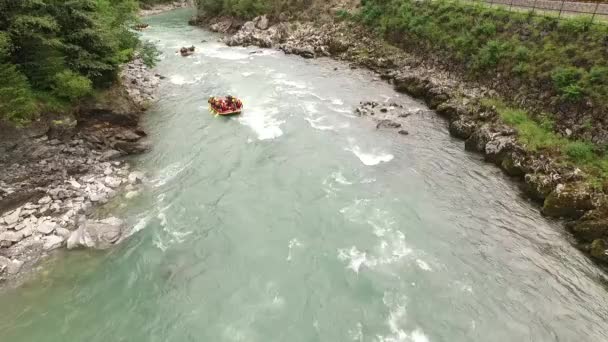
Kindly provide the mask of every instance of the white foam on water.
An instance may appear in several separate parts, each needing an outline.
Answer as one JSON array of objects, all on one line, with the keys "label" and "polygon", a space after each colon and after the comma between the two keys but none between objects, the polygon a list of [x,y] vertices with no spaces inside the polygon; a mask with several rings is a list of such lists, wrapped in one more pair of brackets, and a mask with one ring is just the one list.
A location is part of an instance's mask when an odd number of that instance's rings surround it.
[{"label": "white foam on water", "polygon": [[154,239],[153,243],[155,247],[159,248],[160,250],[164,252],[166,251],[168,247],[163,243],[159,236],[156,236]]},{"label": "white foam on water", "polygon": [[178,162],[171,164],[160,171],[160,173],[158,177],[152,181],[157,187],[163,186],[176,177],[187,168],[191,165],[191,162],[187,163],[183,165]]},{"label": "white foam on water", "polygon": [[389,315],[386,322],[391,333],[387,335],[378,335],[377,337],[379,342],[429,342],[428,338],[420,328],[416,328],[408,333],[402,326],[406,321],[407,316],[406,305],[406,298],[403,296],[397,296],[385,292],[383,298],[383,302],[389,310]]},{"label": "white foam on water", "polygon": [[338,211],[344,215],[346,219],[357,223],[364,222],[366,213],[364,213],[365,209],[372,200],[366,199],[356,199],[353,204],[343,208]]},{"label": "white foam on water", "polygon": [[291,261],[292,259],[292,251],[294,248],[302,246],[302,244],[295,238],[291,240],[290,239],[288,246],[288,255],[286,259],[287,261]]},{"label": "white foam on water", "polygon": [[345,104],[344,103],[342,100],[338,99],[332,99],[331,102],[332,104],[340,106]]},{"label": "white foam on water", "polygon": [[240,74],[244,77],[249,77],[255,74],[253,73],[255,72],[244,72]]},{"label": "white foam on water", "polygon": [[341,172],[335,172],[331,175],[335,181],[343,185],[352,185],[353,183],[347,180]]},{"label": "white foam on water", "polygon": [[164,212],[162,212],[158,214],[157,217],[160,221],[160,225],[163,227],[166,227],[167,223],[167,218]]},{"label": "white foam on water", "polygon": [[305,120],[309,123],[312,128],[323,131],[331,130],[335,130],[335,127],[330,125],[324,125],[317,123],[324,119],[324,117],[320,117],[322,118],[313,119],[309,118],[305,118]]},{"label": "white foam on water", "polygon": [[356,330],[349,330],[349,333],[351,340],[359,342],[362,342],[363,340],[362,324],[359,321],[358,323],[357,321]]},{"label": "white foam on water", "polygon": [[283,78],[275,78],[274,84],[283,85],[289,87],[300,89],[306,89],[309,87],[303,82],[299,82],[295,81],[287,80]]},{"label": "white foam on water", "polygon": [[345,149],[347,151],[352,152],[356,156],[357,156],[362,163],[367,166],[373,166],[377,165],[381,163],[385,163],[389,162],[394,159],[394,156],[391,154],[383,152],[378,152],[374,151],[370,152],[363,152],[359,146],[356,145]]},{"label": "white foam on water", "polygon": [[352,222],[363,224],[367,224],[372,227],[373,234],[379,238],[378,244],[374,248],[369,251],[365,252],[360,251],[358,247],[354,246],[338,250],[338,258],[348,263],[347,267],[358,273],[362,264],[370,269],[374,269],[380,267],[400,263],[413,254],[413,250],[407,245],[405,234],[396,228],[396,221],[388,211],[377,208],[370,200],[365,199],[363,200],[356,200],[354,204],[343,208],[340,211],[346,219]]},{"label": "white foam on water", "polygon": [[192,81],[186,81],[185,77],[181,75],[171,75],[169,79],[172,84],[179,85],[191,84],[195,82]]},{"label": "white foam on water", "polygon": [[419,268],[425,271],[432,271],[431,267],[424,261],[420,259],[417,259],[416,262]]},{"label": "white foam on water", "polygon": [[[310,113],[315,114],[319,112],[315,103],[311,102],[305,102],[304,105],[305,108],[308,113]],[[314,120],[317,120],[322,119],[323,117],[319,118]]]},{"label": "white foam on water", "polygon": [[241,60],[245,60],[249,59],[249,53],[243,48],[227,48],[220,44],[211,44],[211,45],[202,50],[202,54],[208,57],[226,60],[232,60],[236,61]]},{"label": "white foam on water", "polygon": [[278,109],[274,108],[268,109],[263,109],[265,106],[252,106],[252,109],[246,111],[246,115],[241,116],[238,120],[243,124],[249,126],[256,133],[259,140],[268,140],[275,139],[283,135],[283,132],[280,126],[286,121],[279,120],[274,117],[278,113]]},{"label": "white foam on water", "polygon": [[338,258],[343,261],[348,261],[347,269],[348,268],[350,269],[359,274],[360,266],[369,264],[369,260],[367,258],[367,254],[358,250],[356,246],[353,246],[349,249],[338,249]]}]

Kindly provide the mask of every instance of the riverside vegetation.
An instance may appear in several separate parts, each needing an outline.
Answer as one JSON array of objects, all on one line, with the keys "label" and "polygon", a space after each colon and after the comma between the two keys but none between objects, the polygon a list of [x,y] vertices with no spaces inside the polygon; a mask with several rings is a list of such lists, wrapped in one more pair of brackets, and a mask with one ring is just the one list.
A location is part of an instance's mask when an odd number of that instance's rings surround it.
[{"label": "riverside vegetation", "polygon": [[159,54],[153,44],[141,41],[130,28],[137,20],[138,2],[131,0],[26,0],[20,1],[0,0],[0,170],[0,281],[15,280],[12,284],[18,285],[22,274],[36,265],[37,261],[49,251],[62,247],[106,248],[123,239],[129,232],[120,219],[111,217],[98,221],[91,219],[92,208],[124,193],[126,199],[137,197],[143,173],[130,170],[129,164],[119,159],[123,156],[145,152],[150,146],[143,139],[147,135],[138,125],[140,115],[150,102],[155,100],[155,92],[161,77],[149,69],[156,63]]},{"label": "riverside vegetation", "polygon": [[150,65],[154,62],[154,50],[151,45],[142,44],[134,33],[129,30],[129,23],[134,22],[138,3],[134,0],[78,0],[74,1],[52,0],[27,0],[19,1],[1,0],[0,5],[0,118],[19,123],[25,123],[44,113],[67,111],[81,100],[110,87],[118,78],[119,66],[132,59],[137,49],[145,56],[144,60]]},{"label": "riverside vegetation", "polygon": [[[254,45],[272,47],[308,58],[330,56],[375,71],[401,91],[422,99],[433,109],[448,119],[450,132],[455,136],[466,140],[465,148],[484,154],[486,160],[497,165],[510,175],[522,180],[524,190],[531,198],[543,203],[543,213],[548,216],[565,218],[569,229],[579,241],[578,247],[600,261],[608,261],[608,203],[606,195],[608,188],[608,128],[605,116],[608,106],[608,25],[590,25],[589,18],[559,19],[489,7],[473,3],[448,1],[370,0],[299,1],[261,0],[219,1],[204,0],[199,3],[199,15],[191,22],[209,25],[212,30],[236,34],[226,38],[227,45]],[[378,114],[364,103],[357,113],[377,119]],[[402,124],[397,119],[395,127]]]}]

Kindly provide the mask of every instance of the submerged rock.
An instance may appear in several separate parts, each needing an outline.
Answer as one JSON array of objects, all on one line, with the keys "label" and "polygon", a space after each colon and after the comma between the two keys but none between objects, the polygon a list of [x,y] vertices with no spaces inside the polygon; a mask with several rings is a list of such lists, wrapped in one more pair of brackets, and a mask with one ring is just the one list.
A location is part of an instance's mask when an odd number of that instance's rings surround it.
[{"label": "submerged rock", "polygon": [[105,249],[110,247],[119,241],[123,234],[125,229],[124,221],[113,217],[98,221],[88,221],[82,217],[79,220],[79,228],[71,234],[67,241],[67,249],[84,248]]}]

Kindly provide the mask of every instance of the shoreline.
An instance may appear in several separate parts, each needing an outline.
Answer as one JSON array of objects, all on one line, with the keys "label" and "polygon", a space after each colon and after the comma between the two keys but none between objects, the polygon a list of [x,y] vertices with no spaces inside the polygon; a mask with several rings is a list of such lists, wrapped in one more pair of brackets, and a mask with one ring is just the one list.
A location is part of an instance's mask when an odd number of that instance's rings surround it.
[{"label": "shoreline", "polygon": [[176,9],[192,7],[191,0],[179,0],[169,4],[160,4],[154,5],[148,8],[141,8],[138,13],[138,17],[146,17],[155,15],[174,10]]},{"label": "shoreline", "polygon": [[127,200],[137,197],[143,185],[145,174],[132,169],[124,157],[146,152],[151,147],[145,139],[146,133],[139,128],[139,121],[149,103],[155,100],[155,93],[161,78],[143,64],[139,57],[123,66],[120,76],[120,83],[97,98],[86,101],[77,108],[73,116],[38,121],[25,128],[0,127],[3,137],[0,141],[0,166],[4,171],[0,177],[0,287],[13,288],[22,284],[28,276],[35,273],[37,263],[54,250],[65,247],[69,249],[82,248],[105,249],[122,242],[131,232],[120,218],[112,217],[97,218],[93,210],[122,195]]},{"label": "shoreline", "polygon": [[[327,57],[350,63],[352,68],[364,68],[372,71],[394,86],[396,91],[423,101],[432,110],[447,120],[450,135],[465,141],[465,150],[483,155],[485,161],[493,164],[522,185],[523,195],[541,205],[541,213],[548,217],[563,219],[565,227],[577,241],[574,245],[606,271],[608,264],[608,244],[604,239],[608,234],[608,202],[603,191],[593,188],[585,180],[583,172],[574,166],[562,165],[550,155],[530,150],[517,141],[517,130],[501,121],[498,107],[481,101],[488,97],[494,97],[498,94],[490,88],[461,80],[455,75],[425,61],[421,56],[416,56],[377,38],[365,29],[353,23],[342,21],[323,22],[288,20],[270,23],[265,15],[247,22],[231,17],[200,18],[192,19],[191,23],[226,35],[224,42],[230,46],[253,46],[276,49],[305,58]],[[356,111],[357,115],[371,118],[383,127],[391,129],[397,134],[408,134],[400,128],[399,111],[373,106],[374,99],[365,99]]]}]

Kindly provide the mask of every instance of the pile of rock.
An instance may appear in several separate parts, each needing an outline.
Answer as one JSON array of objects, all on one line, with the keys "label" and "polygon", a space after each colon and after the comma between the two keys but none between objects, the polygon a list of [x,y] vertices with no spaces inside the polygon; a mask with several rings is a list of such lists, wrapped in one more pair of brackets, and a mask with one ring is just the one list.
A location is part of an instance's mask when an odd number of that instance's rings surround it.
[{"label": "pile of rock", "polygon": [[386,103],[382,104],[374,101],[366,101],[361,103],[355,110],[355,115],[369,117],[376,122],[376,129],[386,129],[397,130],[397,133],[404,135],[409,135],[408,131],[402,128],[405,124],[406,119],[412,115],[422,114],[423,110],[410,110],[405,108],[401,105],[396,103]]},{"label": "pile of rock", "polygon": [[139,12],[139,16],[143,17],[150,16],[177,9],[181,8],[192,7],[193,1],[191,0],[178,0],[180,1],[175,1],[171,3],[163,4],[158,4],[150,6],[146,8],[142,8]]},{"label": "pile of rock", "polygon": [[130,170],[130,166],[119,158],[126,155],[144,152],[150,147],[143,139],[146,135],[137,125],[141,110],[136,101],[153,101],[153,92],[158,83],[139,59],[126,66],[122,76],[124,80],[139,80],[127,82],[134,98],[125,97],[126,89],[116,89],[117,96],[107,96],[111,99],[104,103],[81,105],[82,114],[77,118],[64,118],[18,130],[12,128],[11,136],[0,136],[0,227],[0,280],[14,277],[26,266],[30,266],[49,251],[65,246],[68,240],[71,247],[84,247],[105,248],[120,241],[126,231],[123,223],[117,219],[87,221],[84,216],[93,206],[106,203],[120,193],[125,193],[125,198],[132,199],[140,193],[144,177],[143,173]]},{"label": "pile of rock", "polygon": [[69,248],[80,247],[105,248],[119,240],[124,234],[124,225],[116,219],[87,222],[82,213],[88,212],[92,206],[107,202],[121,192],[128,191],[124,197],[132,198],[138,195],[143,179],[143,172],[129,172],[128,164],[116,161],[93,164],[87,174],[72,177],[63,181],[54,181],[44,189],[40,188],[41,196],[37,196],[0,217],[0,255],[14,264],[7,268],[11,275],[17,273],[16,265],[21,265],[25,262],[33,263],[45,252],[62,247],[70,239]]},{"label": "pile of rock", "polygon": [[[282,42],[286,38],[287,32],[287,24],[281,24],[275,25],[269,28],[269,22],[266,16],[256,18],[252,21],[247,22],[241,26],[240,30],[235,34],[229,37],[225,41],[225,43],[230,46],[248,46],[252,45],[267,48],[272,47]],[[226,25],[219,27],[214,27],[218,30],[225,30]]]},{"label": "pile of rock", "polygon": [[156,101],[155,92],[160,82],[160,75],[152,73],[149,68],[145,65],[141,57],[137,57],[123,68],[120,74],[121,82],[125,88],[129,96],[134,102],[140,106],[144,106],[151,102]]}]

